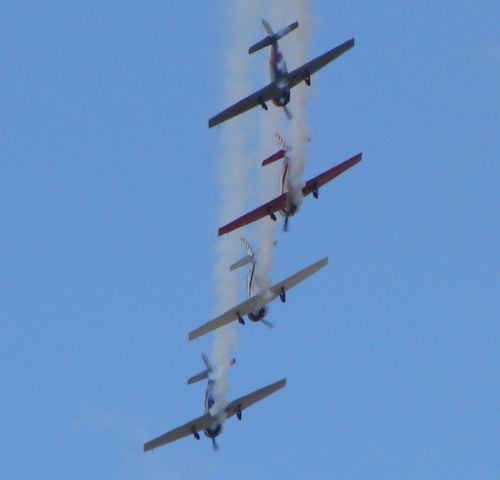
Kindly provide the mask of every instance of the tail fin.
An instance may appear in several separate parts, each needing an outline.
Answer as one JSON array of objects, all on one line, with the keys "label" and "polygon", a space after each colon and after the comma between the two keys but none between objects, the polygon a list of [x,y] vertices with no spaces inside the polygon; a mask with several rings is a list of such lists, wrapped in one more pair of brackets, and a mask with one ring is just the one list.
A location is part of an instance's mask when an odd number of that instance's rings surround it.
[{"label": "tail fin", "polygon": [[[207,356],[203,352],[202,354],[202,358],[204,363],[206,367],[206,369],[193,376],[188,379],[187,384],[192,384],[202,380],[207,379],[212,370],[212,367]],[[232,365],[237,361],[234,357],[229,364]]]},{"label": "tail fin", "polygon": [[270,26],[266,20],[262,19],[262,22],[266,31],[269,35],[249,48],[249,55],[267,46],[274,44],[281,38],[289,33],[298,27],[298,23],[297,21],[287,26],[275,33]]},{"label": "tail fin", "polygon": [[245,238],[241,238],[242,243],[248,254],[230,266],[230,271],[233,271],[243,266],[254,262],[254,253],[253,249],[249,243],[247,242]]},{"label": "tail fin", "polygon": [[262,161],[261,166],[266,166],[284,157],[289,150],[291,149],[286,143],[282,136],[278,133],[274,133],[279,144],[282,148],[269,157]]}]

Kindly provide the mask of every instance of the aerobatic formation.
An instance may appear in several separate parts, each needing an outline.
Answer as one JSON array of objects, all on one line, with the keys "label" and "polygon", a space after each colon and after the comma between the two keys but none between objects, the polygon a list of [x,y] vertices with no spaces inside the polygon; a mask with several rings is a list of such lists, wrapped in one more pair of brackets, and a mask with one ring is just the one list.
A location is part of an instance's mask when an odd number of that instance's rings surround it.
[{"label": "aerobatic formation", "polygon": [[[287,106],[291,99],[291,89],[303,81],[309,87],[311,83],[311,76],[354,46],[354,38],[350,39],[290,72],[289,73],[277,41],[300,26],[297,21],[274,33],[267,21],[261,20],[268,35],[249,49],[249,55],[267,46],[271,48],[270,66],[271,74],[271,83],[227,108],[210,119],[208,123],[209,129],[260,105],[263,109],[268,110],[267,102],[271,101],[277,106],[283,108],[287,118],[293,118]],[[248,280],[248,298],[204,324],[189,332],[188,339],[193,340],[234,322],[245,325],[245,317],[256,323],[260,322],[269,327],[274,326],[266,319],[270,303],[277,298],[285,302],[288,291],[328,264],[327,256],[269,287],[259,285],[256,273],[259,257],[246,240],[241,239],[247,254],[227,268],[230,272],[245,266],[249,267]],[[247,225],[267,217],[276,222],[278,213],[284,217],[284,230],[287,230],[289,218],[297,213],[303,197],[312,194],[316,199],[320,188],[362,160],[361,152],[298,186],[290,178],[292,157],[290,148],[279,135],[278,138],[281,148],[261,162],[262,168],[282,159],[282,174],[280,180],[280,195],[218,229],[218,236],[228,234]],[[286,386],[285,378],[216,408],[214,397],[218,386],[214,362],[202,353],[205,369],[188,380],[190,384],[206,379],[205,410],[203,415],[144,444],[145,452],[190,435],[199,440],[201,431],[212,440],[213,446],[217,450],[216,438],[222,432],[224,420],[235,415],[241,421],[243,410]],[[226,368],[235,363],[234,358],[225,363]]]}]

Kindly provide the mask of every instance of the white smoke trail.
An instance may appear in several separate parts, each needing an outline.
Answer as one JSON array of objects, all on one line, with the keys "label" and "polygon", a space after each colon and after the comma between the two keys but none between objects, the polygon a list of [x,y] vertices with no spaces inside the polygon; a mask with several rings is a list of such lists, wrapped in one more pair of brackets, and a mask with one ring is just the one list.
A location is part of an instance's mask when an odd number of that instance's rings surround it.
[{"label": "white smoke trail", "polygon": [[[222,153],[219,166],[219,177],[221,181],[222,205],[219,217],[220,225],[232,220],[246,210],[250,187],[250,167],[257,168],[259,183],[257,201],[261,203],[275,197],[279,192],[280,170],[279,165],[273,165],[262,168],[258,162],[277,150],[274,133],[282,130],[288,122],[282,110],[271,107],[267,112],[262,112],[259,128],[259,142],[257,146],[252,141],[252,127],[246,115],[231,119],[223,128]],[[260,23],[262,13],[279,28],[297,19],[301,26],[289,37],[296,39],[287,45],[285,56],[294,69],[307,61],[312,25],[308,0],[288,0],[287,5],[280,1],[266,2],[236,0],[225,3],[227,11],[226,23],[229,27],[229,46],[226,64],[225,93],[224,104],[229,104],[253,91],[250,81],[250,65],[255,65],[246,53],[249,46],[255,42],[255,25]],[[293,116],[291,123],[291,141],[293,154],[289,179],[301,195],[302,177],[310,135],[306,120],[308,93],[301,84],[293,90],[291,104]],[[211,360],[214,370],[210,378],[215,379],[213,392],[214,404],[211,413],[220,414],[227,404],[225,395],[229,387],[228,376],[232,350],[236,341],[236,334],[232,325],[216,331]],[[217,249],[218,259],[216,267],[216,312],[226,311],[238,302],[238,285],[229,274],[228,267],[239,253],[239,236],[231,235],[217,239]],[[258,223],[256,234],[258,256],[255,275],[260,290],[265,292],[271,285],[271,275],[276,234],[276,223],[265,219]]]},{"label": "white smoke trail", "polygon": [[[306,119],[306,113],[309,97],[309,92],[305,86],[300,85],[293,89],[289,106],[293,116],[290,124],[281,109],[272,108],[262,116],[260,127],[259,158],[265,158],[277,150],[274,135],[276,131],[285,134],[285,125],[291,128],[290,137],[288,141],[292,146],[288,177],[290,190],[294,197],[294,203],[299,207],[302,201],[303,174],[306,162],[306,157],[310,136],[310,132]],[[311,14],[309,0],[290,0],[286,2],[276,0],[267,5],[270,23],[277,29],[281,29],[287,24],[299,20],[299,28],[285,37],[280,45],[283,55],[289,69],[294,69],[308,61],[313,23]],[[267,290],[272,284],[271,275],[273,264],[273,252],[276,241],[276,223],[264,218],[257,226],[256,242],[259,253],[258,262],[256,266],[256,278],[263,291]],[[281,165],[275,164],[263,168],[257,165],[260,190],[259,203],[268,201],[280,193]]]},{"label": "white smoke trail", "polygon": [[[289,176],[290,188],[294,196],[294,203],[299,207],[302,201],[303,174],[307,160],[307,152],[311,135],[310,129],[307,120],[307,108],[312,90],[303,83],[293,89],[293,117],[291,121],[291,139],[292,151],[290,163],[290,172]],[[310,60],[310,48],[313,29],[313,20],[310,10],[310,0],[289,0],[290,5],[289,9],[299,20],[299,28],[295,31],[294,42],[291,48],[290,63],[294,69]]]},{"label": "white smoke trail", "polygon": [[[250,127],[248,117],[242,116],[229,120],[222,128],[222,142],[221,154],[218,166],[222,199],[218,219],[220,225],[224,224],[240,215],[246,208],[249,189],[249,170],[253,159],[246,153],[247,132]],[[256,21],[258,9],[254,3],[242,0],[225,3],[225,15],[224,22],[227,27],[227,40],[228,48],[225,65],[224,93],[222,103],[226,106],[247,95],[252,89],[247,51],[252,41],[252,22]],[[236,342],[236,333],[234,327],[230,325],[216,331],[211,356],[213,371],[210,378],[214,380],[212,395],[215,402],[210,413],[220,416],[228,402],[225,396],[229,388],[228,373],[233,350]],[[217,238],[216,244],[217,260],[215,270],[216,282],[215,289],[216,301],[215,310],[218,315],[238,303],[238,285],[230,275],[228,268],[239,251],[239,237],[232,235]]]}]

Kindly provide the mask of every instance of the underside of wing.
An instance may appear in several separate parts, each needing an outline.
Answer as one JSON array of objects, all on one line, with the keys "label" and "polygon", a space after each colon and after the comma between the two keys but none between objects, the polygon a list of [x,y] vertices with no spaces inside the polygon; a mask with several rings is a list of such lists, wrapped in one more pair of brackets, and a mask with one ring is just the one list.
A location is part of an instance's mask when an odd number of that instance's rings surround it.
[{"label": "underside of wing", "polygon": [[144,452],[148,451],[172,442],[184,437],[194,434],[209,427],[213,420],[209,414],[206,414],[198,418],[161,436],[151,441],[144,444]]},{"label": "underside of wing", "polygon": [[259,296],[255,296],[229,310],[216,318],[189,333],[188,339],[192,340],[221,327],[228,324],[233,321],[237,320],[239,316],[243,317],[254,310],[258,308],[261,301]]},{"label": "underside of wing", "polygon": [[232,402],[227,406],[225,410],[228,418],[234,415],[239,413],[246,408],[250,407],[250,406],[286,386],[286,378],[274,383],[255,391]]},{"label": "underside of wing", "polygon": [[312,192],[317,191],[320,187],[324,185],[356,164],[362,160],[362,152],[349,159],[313,178],[307,181],[302,191],[304,196],[306,196]]},{"label": "underside of wing", "polygon": [[343,54],[354,46],[354,37],[338,46],[333,48],[300,67],[289,73],[289,84],[290,88],[309,78],[313,74]]},{"label": "underside of wing", "polygon": [[284,280],[276,284],[271,287],[271,290],[274,300],[278,295],[283,294],[316,272],[328,264],[328,257],[326,257],[321,260],[309,266]]},{"label": "underside of wing", "polygon": [[275,85],[272,83],[260,90],[248,96],[209,119],[208,126],[210,128],[226,121],[259,105],[262,105],[279,94]]},{"label": "underside of wing", "polygon": [[219,227],[218,234],[220,236],[229,233],[241,227],[249,224],[264,217],[269,216],[274,220],[277,218],[273,215],[278,211],[281,210],[285,207],[286,201],[286,194],[283,194],[268,202],[246,214],[227,224],[220,228]]}]

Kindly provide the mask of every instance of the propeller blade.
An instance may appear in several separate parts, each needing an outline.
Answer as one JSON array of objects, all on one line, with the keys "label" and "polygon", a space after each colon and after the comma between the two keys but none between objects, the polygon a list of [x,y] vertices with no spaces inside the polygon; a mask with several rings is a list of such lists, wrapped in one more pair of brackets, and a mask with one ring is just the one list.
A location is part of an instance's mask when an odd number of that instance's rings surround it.
[{"label": "propeller blade", "polygon": [[288,232],[288,227],[289,217],[285,217],[283,226],[283,230],[284,232]]},{"label": "propeller blade", "polygon": [[263,319],[261,320],[263,324],[267,326],[269,328],[274,328],[274,324],[268,321],[268,320]]},{"label": "propeller blade", "polygon": [[284,108],[283,106],[286,115],[289,120],[293,119],[292,118],[292,114],[291,113],[285,105]]},{"label": "propeller blade", "polygon": [[216,451],[218,450],[218,445],[215,438],[212,438],[213,450]]}]

